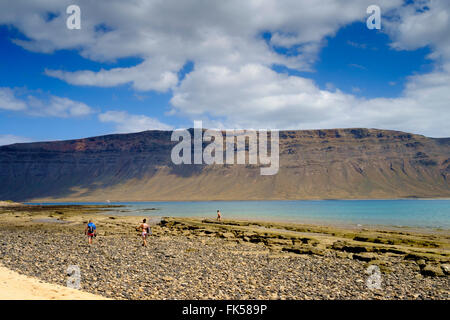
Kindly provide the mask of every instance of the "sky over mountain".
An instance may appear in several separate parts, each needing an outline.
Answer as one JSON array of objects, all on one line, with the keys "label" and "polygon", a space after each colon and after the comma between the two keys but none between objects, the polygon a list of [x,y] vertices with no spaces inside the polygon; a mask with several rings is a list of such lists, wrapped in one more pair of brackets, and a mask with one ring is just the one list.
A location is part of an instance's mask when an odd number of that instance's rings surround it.
[{"label": "sky over mountain", "polygon": [[[133,132],[156,129],[166,130],[193,126],[193,120],[203,120],[204,126],[213,128],[304,129],[363,127],[408,131],[434,137],[450,137],[449,114],[450,84],[450,2],[445,0],[413,1],[389,0],[335,0],[313,1],[287,0],[213,1],[199,0],[177,1],[135,1],[43,0],[38,1],[2,0],[0,8],[0,145],[17,142],[76,138],[118,132]],[[74,3],[81,8],[81,29],[68,30],[66,8]],[[381,30],[368,29],[366,8],[374,4],[381,8]]]}]

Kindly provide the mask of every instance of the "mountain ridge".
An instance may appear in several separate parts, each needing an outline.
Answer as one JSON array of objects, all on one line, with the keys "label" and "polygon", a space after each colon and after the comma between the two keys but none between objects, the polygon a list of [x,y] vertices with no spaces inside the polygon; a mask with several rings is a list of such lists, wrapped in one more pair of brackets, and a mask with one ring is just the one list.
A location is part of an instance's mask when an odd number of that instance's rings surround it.
[{"label": "mountain ridge", "polygon": [[450,138],[429,138],[424,136],[400,131],[358,128],[307,130],[280,130],[280,168],[278,174],[271,176],[260,176],[259,165],[174,165],[170,159],[171,148],[178,143],[170,141],[171,131],[154,130],[125,134],[115,134],[71,140],[14,144],[0,147],[0,199],[19,201],[106,201],[243,200],[324,199],[381,199],[404,198],[450,198]]}]

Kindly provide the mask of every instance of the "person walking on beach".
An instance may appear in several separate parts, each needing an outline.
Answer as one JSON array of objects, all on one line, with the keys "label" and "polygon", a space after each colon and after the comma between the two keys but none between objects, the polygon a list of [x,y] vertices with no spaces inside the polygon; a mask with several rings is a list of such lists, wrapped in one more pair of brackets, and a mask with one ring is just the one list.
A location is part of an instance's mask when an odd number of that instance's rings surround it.
[{"label": "person walking on beach", "polygon": [[221,214],[220,210],[217,210],[217,221],[221,221]]},{"label": "person walking on beach", "polygon": [[138,228],[142,233],[143,242],[142,246],[147,246],[147,238],[150,232],[150,228],[148,224],[146,223],[146,219],[143,219],[143,221]]},{"label": "person walking on beach", "polygon": [[85,229],[85,233],[88,237],[88,242],[90,246],[92,244],[92,240],[96,235],[96,227],[94,223],[93,223],[91,219],[90,219],[88,224],[87,225]]}]

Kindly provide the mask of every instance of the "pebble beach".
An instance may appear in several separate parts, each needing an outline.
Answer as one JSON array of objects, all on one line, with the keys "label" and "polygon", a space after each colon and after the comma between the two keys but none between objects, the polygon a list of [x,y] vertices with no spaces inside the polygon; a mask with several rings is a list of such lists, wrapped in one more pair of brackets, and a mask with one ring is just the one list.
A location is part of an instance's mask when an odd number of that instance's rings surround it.
[{"label": "pebble beach", "polygon": [[[72,264],[79,267],[81,279],[80,290],[107,298],[118,299],[352,299],[449,299],[450,284],[447,269],[446,256],[433,265],[441,268],[437,275],[427,275],[421,263],[428,264],[431,260],[416,259],[410,260],[399,254],[382,254],[370,252],[352,253],[345,250],[322,250],[320,244],[309,246],[312,250],[299,251],[298,246],[286,246],[278,234],[276,241],[258,241],[251,234],[241,237],[239,232],[208,232],[209,228],[199,228],[179,222],[161,223],[153,222],[153,232],[147,247],[143,247],[132,222],[139,223],[138,217],[111,217],[89,214],[97,223],[99,234],[90,247],[82,231],[86,216],[74,213],[59,218],[61,223],[51,223],[55,218],[41,212],[24,214],[17,210],[5,212],[1,215],[2,223],[0,229],[0,263],[9,269],[51,284],[65,286],[69,277],[67,270]],[[371,261],[380,262],[381,274],[381,287],[369,289],[367,268]],[[43,221],[44,216],[51,220]]]}]

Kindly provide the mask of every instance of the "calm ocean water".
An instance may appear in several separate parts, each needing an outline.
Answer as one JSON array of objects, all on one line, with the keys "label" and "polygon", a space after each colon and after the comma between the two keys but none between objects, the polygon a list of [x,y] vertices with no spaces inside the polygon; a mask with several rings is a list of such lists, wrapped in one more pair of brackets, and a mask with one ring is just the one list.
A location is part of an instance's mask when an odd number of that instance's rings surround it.
[{"label": "calm ocean water", "polygon": [[[202,217],[215,218],[217,209],[221,210],[223,218],[249,219],[296,222],[301,223],[317,223],[351,225],[368,225],[401,226],[450,229],[450,200],[415,200],[329,200],[307,201],[300,200],[290,201],[209,201],[187,202],[156,202],[102,203],[98,202],[57,203],[61,204],[117,204],[126,206],[121,208],[116,208],[106,213],[110,214],[135,215],[157,217],[166,216],[189,217]],[[145,210],[154,207],[158,210]],[[46,204],[57,204],[55,203],[42,203]]]}]

